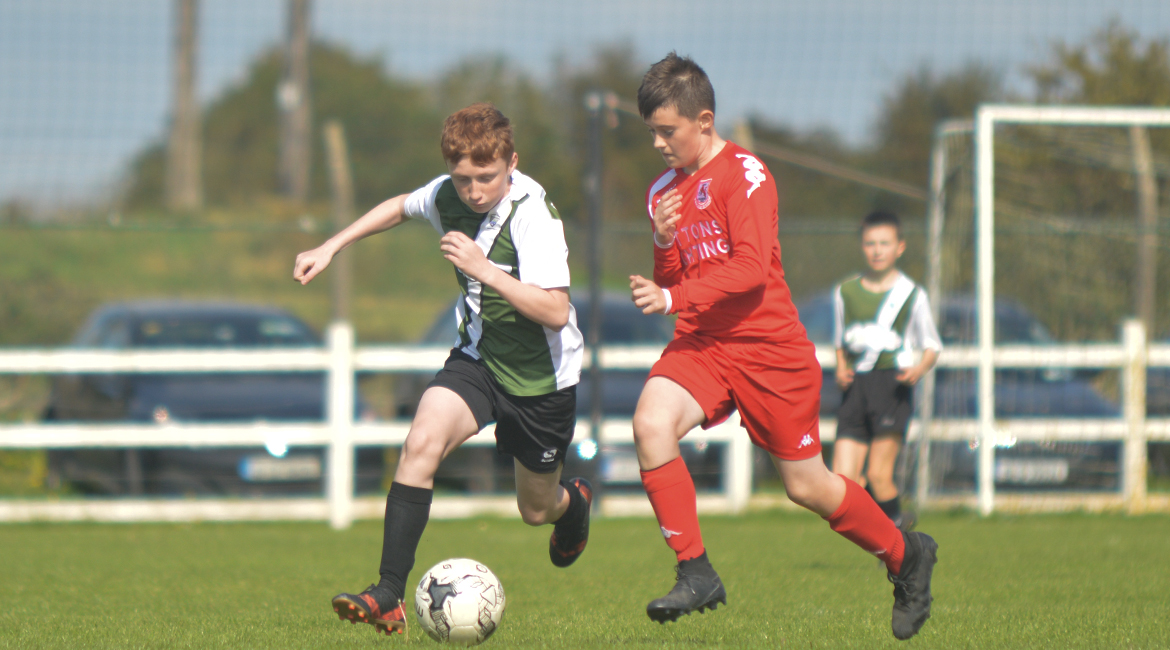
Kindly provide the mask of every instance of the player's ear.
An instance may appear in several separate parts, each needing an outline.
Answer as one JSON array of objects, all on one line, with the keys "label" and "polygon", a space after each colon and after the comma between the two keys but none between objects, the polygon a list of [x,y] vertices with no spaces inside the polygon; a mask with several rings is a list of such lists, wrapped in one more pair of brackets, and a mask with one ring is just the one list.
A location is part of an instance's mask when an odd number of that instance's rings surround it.
[{"label": "player's ear", "polygon": [[514,171],[515,171],[518,165],[518,153],[513,152],[507,169],[509,176]]},{"label": "player's ear", "polygon": [[696,118],[699,128],[704,131],[713,128],[714,124],[714,113],[710,109],[702,110]]}]

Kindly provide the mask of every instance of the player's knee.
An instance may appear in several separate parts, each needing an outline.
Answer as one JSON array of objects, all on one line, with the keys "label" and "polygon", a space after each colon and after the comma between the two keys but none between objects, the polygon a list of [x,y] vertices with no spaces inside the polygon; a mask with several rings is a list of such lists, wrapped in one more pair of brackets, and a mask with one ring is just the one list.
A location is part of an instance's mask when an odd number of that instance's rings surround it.
[{"label": "player's knee", "polygon": [[424,431],[412,430],[403,445],[400,462],[408,463],[413,462],[441,461],[445,448],[445,443],[436,436],[429,435]]},{"label": "player's knee", "polygon": [[811,508],[813,504],[816,492],[815,488],[808,482],[804,481],[791,481],[785,485],[785,489],[790,500],[797,505],[806,508]]},{"label": "player's knee", "polygon": [[668,419],[652,414],[648,411],[639,410],[635,414],[633,420],[633,432],[636,443],[652,442],[659,439],[668,440],[674,437],[674,433],[671,429]]},{"label": "player's knee", "polygon": [[869,469],[866,474],[867,481],[872,490],[880,492],[884,492],[893,487],[893,482],[891,472],[885,471],[881,469]]}]

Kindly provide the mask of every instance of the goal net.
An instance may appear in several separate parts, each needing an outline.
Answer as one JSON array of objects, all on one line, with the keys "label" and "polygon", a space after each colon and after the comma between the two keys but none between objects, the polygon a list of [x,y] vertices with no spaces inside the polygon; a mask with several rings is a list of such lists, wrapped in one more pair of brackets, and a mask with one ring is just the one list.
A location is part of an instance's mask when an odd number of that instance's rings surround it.
[{"label": "goal net", "polygon": [[[1167,182],[1170,164],[1170,110],[1076,107],[984,106],[975,122],[952,122],[939,126],[934,149],[932,219],[927,283],[938,309],[940,332],[949,348],[969,352],[966,365],[939,368],[924,415],[931,417],[931,444],[921,452],[918,496],[978,495],[981,509],[989,512],[995,494],[1117,494],[1125,483],[1123,442],[1112,423],[1121,419],[1124,392],[1118,367],[1087,367],[1053,357],[1058,353],[1086,358],[1087,345],[1119,342],[1122,321],[1135,318],[1144,323],[1149,340],[1155,343],[1170,336],[1170,300],[1158,299],[1170,285],[1170,260],[1166,252]],[[1170,383],[1166,369],[1149,368],[1148,416],[1170,414]],[[1019,345],[1015,360],[993,364],[991,349]],[[1150,471],[1157,476],[1163,449],[1156,443],[1150,447]],[[1027,424],[1028,436],[1016,434]]]}]

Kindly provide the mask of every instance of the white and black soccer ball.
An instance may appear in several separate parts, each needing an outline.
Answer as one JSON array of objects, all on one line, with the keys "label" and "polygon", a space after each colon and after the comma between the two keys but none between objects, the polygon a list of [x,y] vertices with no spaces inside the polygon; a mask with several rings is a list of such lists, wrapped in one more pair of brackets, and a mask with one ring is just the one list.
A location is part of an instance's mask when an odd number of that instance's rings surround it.
[{"label": "white and black soccer ball", "polygon": [[466,646],[477,645],[492,635],[502,621],[505,607],[505,596],[501,582],[486,566],[471,559],[448,559],[437,564],[426,572],[419,583],[415,596],[415,612],[420,624],[429,636],[439,642]]}]

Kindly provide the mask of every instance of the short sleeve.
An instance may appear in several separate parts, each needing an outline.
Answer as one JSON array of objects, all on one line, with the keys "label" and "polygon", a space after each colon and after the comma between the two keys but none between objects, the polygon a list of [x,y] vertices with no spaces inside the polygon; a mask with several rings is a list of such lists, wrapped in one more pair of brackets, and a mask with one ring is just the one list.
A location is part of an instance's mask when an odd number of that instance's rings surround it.
[{"label": "short sleeve", "polygon": [[911,347],[915,349],[929,349],[941,352],[942,343],[932,316],[928,298],[925,291],[920,288],[916,291],[917,297],[914,304],[907,333],[912,337]]},{"label": "short sleeve", "polygon": [[415,219],[426,219],[438,232],[443,233],[441,222],[436,203],[436,197],[443,183],[449,179],[449,175],[442,175],[433,180],[425,186],[416,190],[407,196],[404,207],[404,216]]},{"label": "short sleeve", "polygon": [[522,213],[512,220],[511,231],[519,265],[519,278],[521,282],[544,289],[567,287],[571,284],[567,259],[568,251],[561,220],[553,218],[551,212],[540,198],[533,196],[527,203],[536,202],[530,206],[525,205]]}]

